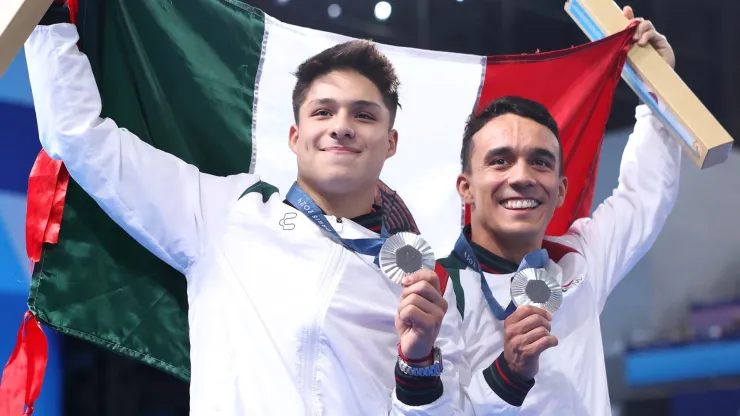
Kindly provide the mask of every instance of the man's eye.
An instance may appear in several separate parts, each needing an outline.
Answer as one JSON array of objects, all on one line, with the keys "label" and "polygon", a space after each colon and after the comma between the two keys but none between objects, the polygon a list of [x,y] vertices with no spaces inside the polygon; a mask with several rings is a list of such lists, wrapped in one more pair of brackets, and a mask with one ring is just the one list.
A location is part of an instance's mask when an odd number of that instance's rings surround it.
[{"label": "man's eye", "polygon": [[329,116],[332,114],[327,110],[319,110],[315,112],[312,114],[315,116]]},{"label": "man's eye", "polygon": [[491,161],[491,165],[502,165],[507,163],[507,161],[506,159],[498,158],[499,159],[494,159]]},{"label": "man's eye", "polygon": [[369,120],[375,120],[375,118],[373,115],[366,113],[361,113],[357,115],[357,117]]},{"label": "man's eye", "polygon": [[533,162],[537,165],[540,166],[548,167],[548,168],[552,167],[552,165],[549,161],[542,159],[537,159]]}]

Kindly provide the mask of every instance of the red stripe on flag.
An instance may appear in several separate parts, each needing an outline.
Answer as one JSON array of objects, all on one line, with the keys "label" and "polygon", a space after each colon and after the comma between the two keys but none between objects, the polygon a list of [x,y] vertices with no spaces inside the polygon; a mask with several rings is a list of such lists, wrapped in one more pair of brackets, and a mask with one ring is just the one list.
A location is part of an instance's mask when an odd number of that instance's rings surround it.
[{"label": "red stripe on flag", "polygon": [[[564,174],[568,179],[568,188],[563,206],[556,210],[547,230],[546,235],[557,236],[564,234],[573,222],[590,214],[599,160],[599,153],[612,104],[615,89],[618,84],[636,24],[604,39],[568,49],[532,54],[496,56],[488,58],[484,83],[476,111],[480,111],[497,98],[512,95],[519,96],[536,101],[546,106],[558,124],[563,155]],[[465,206],[464,225],[470,224],[470,206]]]},{"label": "red stripe on flag", "polygon": [[3,371],[0,387],[0,414],[10,416],[30,416],[33,412],[35,403],[40,393],[48,358],[48,343],[41,327],[29,310],[25,314],[17,336],[17,343]]},{"label": "red stripe on flag", "polygon": [[67,5],[70,11],[70,15],[71,21],[74,24],[78,23],[77,22],[77,13],[79,5],[79,0],[67,0]]},{"label": "red stripe on flag", "polygon": [[27,203],[26,230],[26,245],[28,258],[34,263],[40,260],[43,243],[56,244],[58,240],[69,176],[68,172],[61,161],[53,160],[42,150],[37,157],[29,176]]}]

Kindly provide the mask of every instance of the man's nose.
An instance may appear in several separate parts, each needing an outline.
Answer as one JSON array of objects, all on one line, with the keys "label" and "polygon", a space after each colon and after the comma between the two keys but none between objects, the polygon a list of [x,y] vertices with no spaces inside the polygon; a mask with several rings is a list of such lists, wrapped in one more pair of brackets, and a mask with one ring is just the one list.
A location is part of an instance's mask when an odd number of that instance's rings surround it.
[{"label": "man's nose", "polygon": [[509,180],[511,186],[530,186],[536,184],[532,170],[529,164],[523,161],[522,161],[515,164],[509,171],[510,175]]},{"label": "man's nose", "polygon": [[339,120],[332,129],[331,133],[331,137],[338,140],[343,139],[350,139],[354,137],[355,133],[351,126],[347,122],[343,120]]}]

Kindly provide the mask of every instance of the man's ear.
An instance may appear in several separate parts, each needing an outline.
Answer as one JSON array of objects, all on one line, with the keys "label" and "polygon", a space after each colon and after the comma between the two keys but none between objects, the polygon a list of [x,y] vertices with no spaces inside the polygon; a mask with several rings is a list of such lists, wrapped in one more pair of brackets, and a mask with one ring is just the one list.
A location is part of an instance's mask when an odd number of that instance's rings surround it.
[{"label": "man's ear", "polygon": [[564,203],[565,198],[567,193],[568,184],[568,180],[565,176],[561,176],[560,179],[560,183],[558,188],[558,192],[556,204],[556,207],[561,207]]},{"label": "man's ear", "polygon": [[386,158],[389,158],[395,155],[397,150],[398,134],[398,133],[395,129],[391,129],[389,132],[388,140],[389,144],[388,150]]},{"label": "man's ear", "polygon": [[294,154],[296,153],[298,137],[298,128],[296,124],[292,124],[290,128],[289,133],[289,146],[291,150],[292,150]]},{"label": "man's ear", "polygon": [[473,197],[469,178],[467,174],[462,173],[457,176],[456,186],[458,193],[461,199],[465,204],[472,205],[474,200]]}]

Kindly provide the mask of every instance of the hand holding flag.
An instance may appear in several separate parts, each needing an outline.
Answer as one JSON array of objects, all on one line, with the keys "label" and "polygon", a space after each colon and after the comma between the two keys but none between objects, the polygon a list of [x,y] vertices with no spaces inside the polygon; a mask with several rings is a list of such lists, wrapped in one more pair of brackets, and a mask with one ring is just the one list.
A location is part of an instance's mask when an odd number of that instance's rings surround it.
[{"label": "hand holding flag", "polygon": [[635,18],[633,10],[630,6],[623,7],[623,15],[630,20],[630,24],[635,21],[640,22],[635,31],[633,38],[638,46],[643,47],[647,45],[652,45],[661,57],[673,68],[675,67],[675,54],[671,46],[664,35],[660,34],[655,28],[651,21],[639,17]]}]

